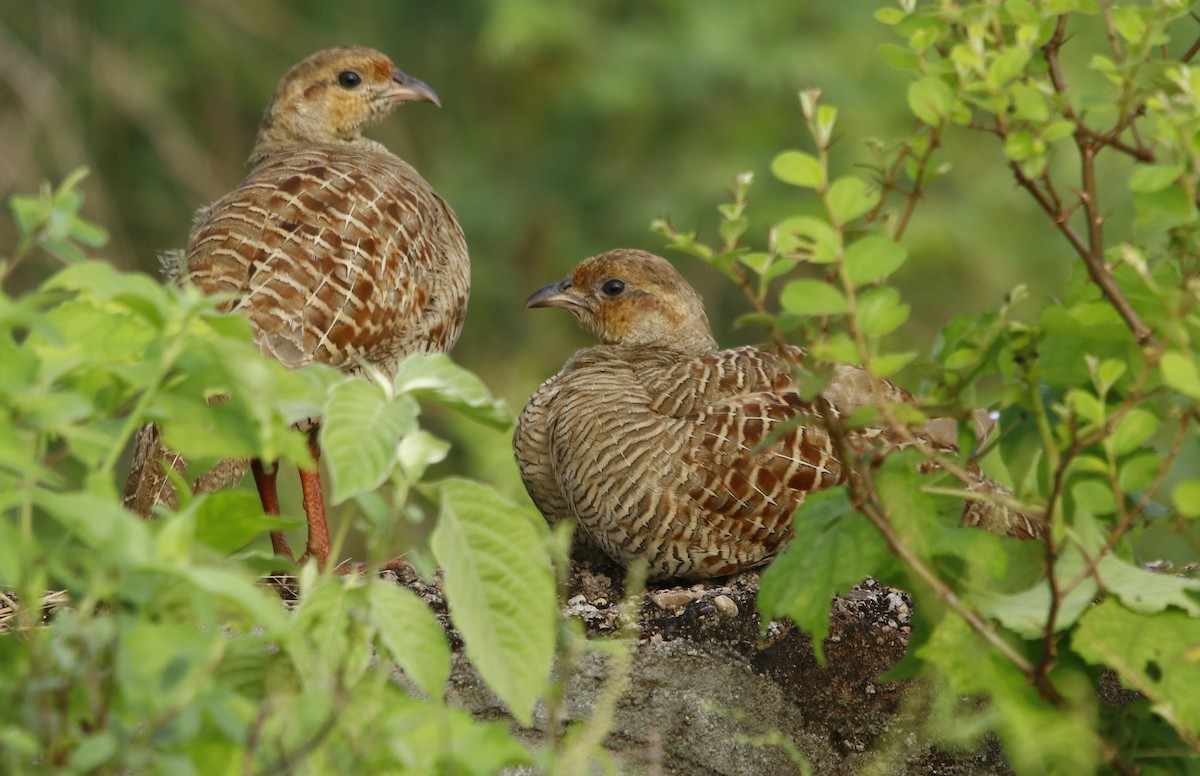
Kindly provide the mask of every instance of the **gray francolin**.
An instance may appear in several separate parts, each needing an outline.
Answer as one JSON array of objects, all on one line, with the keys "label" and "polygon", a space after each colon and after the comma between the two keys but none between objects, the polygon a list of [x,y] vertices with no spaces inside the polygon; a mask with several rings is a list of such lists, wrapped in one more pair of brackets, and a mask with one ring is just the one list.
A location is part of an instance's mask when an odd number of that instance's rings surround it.
[{"label": "gray francolin", "polygon": [[[250,319],[259,348],[292,369],[316,361],[353,374],[369,366],[391,376],[407,354],[448,350],[456,341],[465,316],[471,271],[464,235],[451,208],[412,166],[360,133],[404,102],[440,102],[430,87],[400,71],[386,55],[372,49],[348,46],[318,52],[293,67],[281,80],[263,118],[249,162],[255,167],[236,189],[198,213],[185,250],[168,272],[208,293],[230,296],[226,308]],[[318,469],[300,471],[309,530],[307,553],[324,565],[330,548]],[[253,462],[253,471],[265,511],[278,514],[274,462]],[[127,503],[155,482],[152,473],[147,482],[126,485]],[[271,535],[276,552],[291,555],[282,534]],[[309,443],[315,460],[319,456],[313,427]]]},{"label": "gray francolin", "polygon": [[[584,260],[567,278],[536,291],[526,307],[562,307],[603,343],[581,351],[538,389],[520,415],[513,446],[526,490],[549,521],[575,517],[585,542],[595,545],[623,566],[644,560],[651,578],[704,578],[721,576],[769,562],[790,538],[792,513],[810,492],[841,483],[849,476],[821,419],[819,403],[802,398],[795,374],[805,352],[797,347],[781,354],[752,347],[718,350],[700,297],[667,260],[641,251],[615,250]],[[855,367],[837,367],[823,392],[825,410],[845,414],[874,402],[877,390],[889,402],[912,401],[908,393]],[[987,527],[1031,536],[1037,528],[1022,515],[996,517],[991,504],[964,509],[964,523],[1004,523]],[[914,430],[941,451],[952,451],[956,442],[954,420],[943,419]],[[849,444],[865,444],[885,430],[856,431]],[[1004,487],[979,475],[978,489],[1005,494]]]}]

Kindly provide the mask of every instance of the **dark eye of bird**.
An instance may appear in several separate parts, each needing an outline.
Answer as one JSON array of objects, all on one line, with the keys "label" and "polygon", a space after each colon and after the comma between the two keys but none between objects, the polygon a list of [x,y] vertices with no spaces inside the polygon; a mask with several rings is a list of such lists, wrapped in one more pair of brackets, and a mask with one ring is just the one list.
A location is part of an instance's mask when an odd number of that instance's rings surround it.
[{"label": "dark eye of bird", "polygon": [[621,280],[616,278],[605,281],[601,288],[603,294],[610,297],[615,297],[620,295],[625,289],[625,283]]},{"label": "dark eye of bird", "polygon": [[353,89],[360,85],[362,81],[362,77],[357,71],[351,70],[347,70],[340,72],[337,78],[339,84],[346,89]]}]

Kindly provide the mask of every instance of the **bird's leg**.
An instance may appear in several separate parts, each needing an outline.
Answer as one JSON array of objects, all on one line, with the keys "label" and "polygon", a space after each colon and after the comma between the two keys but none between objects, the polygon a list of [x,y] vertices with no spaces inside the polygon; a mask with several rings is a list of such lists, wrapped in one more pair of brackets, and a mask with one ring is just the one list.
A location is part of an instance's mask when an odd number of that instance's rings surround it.
[{"label": "bird's leg", "polygon": [[[270,515],[280,515],[280,509],[276,486],[277,468],[276,463],[264,464],[260,459],[254,459],[251,464],[253,474],[264,512]],[[294,555],[283,531],[272,531],[270,534],[271,544],[276,555],[294,559]]]},{"label": "bird's leg", "polygon": [[308,434],[309,449],[315,465],[312,470],[300,469],[299,473],[302,486],[304,507],[308,523],[308,539],[305,557],[313,557],[317,559],[319,567],[324,568],[331,548],[330,536],[326,516],[320,474],[320,452],[317,442],[317,427],[313,427]]}]

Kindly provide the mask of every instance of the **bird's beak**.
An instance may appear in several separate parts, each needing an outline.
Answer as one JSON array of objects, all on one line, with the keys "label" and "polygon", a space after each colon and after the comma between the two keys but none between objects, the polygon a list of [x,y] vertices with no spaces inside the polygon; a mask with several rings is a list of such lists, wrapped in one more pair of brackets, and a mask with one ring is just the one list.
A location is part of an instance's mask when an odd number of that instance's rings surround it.
[{"label": "bird's beak", "polygon": [[570,276],[561,280],[543,287],[532,294],[527,300],[525,304],[526,309],[541,307],[559,307],[574,311],[590,309],[575,292]]},{"label": "bird's beak", "polygon": [[396,69],[392,77],[393,83],[388,89],[384,91],[382,96],[389,101],[397,103],[419,101],[428,101],[441,108],[440,100],[434,90],[423,82]]}]

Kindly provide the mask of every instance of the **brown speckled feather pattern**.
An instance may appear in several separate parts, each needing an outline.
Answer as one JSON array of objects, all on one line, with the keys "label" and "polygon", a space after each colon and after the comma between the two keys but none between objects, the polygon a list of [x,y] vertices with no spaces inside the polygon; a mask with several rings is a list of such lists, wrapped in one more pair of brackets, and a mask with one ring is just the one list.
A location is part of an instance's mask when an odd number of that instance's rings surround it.
[{"label": "brown speckled feather pattern", "polygon": [[[577,519],[582,537],[624,566],[645,561],[651,578],[700,578],[721,576],[768,562],[793,535],[791,515],[809,494],[858,476],[843,465],[822,413],[841,419],[866,406],[914,402],[906,391],[855,366],[832,366],[818,398],[806,401],[797,382],[807,355],[797,346],[771,352],[750,346],[718,351],[699,296],[666,260],[638,250],[618,249],[586,259],[568,276],[533,293],[526,306],[565,308],[604,344],[582,350],[532,395],[518,421],[513,447],[526,489],[547,520]],[[1037,517],[1002,505],[1012,493],[971,466],[965,470],[963,523],[1027,539],[1039,535]],[[942,417],[908,430],[871,427],[847,430],[844,442],[850,454],[883,454],[917,442],[929,451],[957,458],[958,423]],[[993,423],[983,412],[974,418],[978,437],[987,437]]]},{"label": "brown speckled feather pattern", "polygon": [[[575,516],[592,541],[624,565],[644,557],[652,577],[714,577],[767,562],[791,536],[790,515],[808,492],[838,483],[844,475],[814,408],[790,388],[792,365],[751,347],[691,357],[660,349],[601,346],[582,351],[534,395],[519,422],[515,446],[527,489],[544,515]],[[771,433],[797,414],[815,415],[813,424],[792,424],[775,443],[758,449]]]},{"label": "brown speckled feather pattern", "polygon": [[207,293],[232,294],[231,307],[251,320],[261,349],[291,368],[316,361],[353,373],[365,362],[391,375],[404,354],[448,350],[461,331],[469,289],[469,265],[465,240],[452,211],[411,166],[387,152],[328,145],[312,147],[273,157],[258,166],[236,190],[206,209],[192,231],[184,260],[184,275]]},{"label": "brown speckled feather pattern", "polygon": [[[202,292],[226,296],[225,309],[244,315],[252,324],[259,349],[290,368],[321,362],[352,374],[372,367],[390,377],[408,353],[449,351],[461,331],[469,295],[470,271],[466,242],[452,210],[413,167],[360,133],[405,102],[441,102],[431,87],[404,73],[383,53],[356,45],[318,51],[291,68],[279,83],[263,117],[251,155],[252,171],[232,192],[199,211],[185,250],[163,255],[168,281],[194,283]],[[126,485],[125,505],[147,516],[157,504],[173,505],[177,499],[163,466],[182,472],[187,466],[180,455],[163,447],[158,430],[148,425],[139,434],[134,466]],[[249,465],[247,461],[225,461],[191,483],[198,493],[239,480]],[[325,518],[310,516],[310,531]],[[321,493],[307,493],[317,508]],[[316,418],[300,425],[311,430]]]}]

